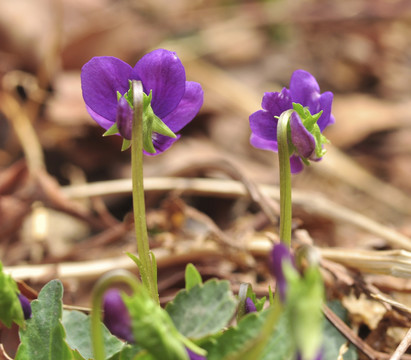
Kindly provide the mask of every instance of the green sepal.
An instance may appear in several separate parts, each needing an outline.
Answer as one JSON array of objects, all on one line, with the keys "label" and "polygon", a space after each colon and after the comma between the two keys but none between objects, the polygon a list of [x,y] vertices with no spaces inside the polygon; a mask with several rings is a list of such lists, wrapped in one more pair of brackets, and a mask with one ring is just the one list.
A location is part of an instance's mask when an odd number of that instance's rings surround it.
[{"label": "green sepal", "polygon": [[192,263],[188,263],[186,267],[185,272],[185,289],[188,291],[193,287],[197,285],[201,285],[203,283],[201,275],[199,272]]},{"label": "green sepal", "polygon": [[274,303],[274,295],[270,285],[269,286],[268,290],[269,292],[269,303],[271,307]]},{"label": "green sepal", "polygon": [[119,132],[117,125],[117,123],[115,123],[101,136],[105,137],[106,136],[117,135]]},{"label": "green sepal", "polygon": [[147,273],[144,266],[143,266],[141,261],[138,257],[131,253],[127,252],[125,253],[134,261],[137,266],[139,270],[140,276],[143,284],[148,288],[149,284],[150,284]]},{"label": "green sepal", "polygon": [[124,151],[130,148],[131,146],[131,140],[128,140],[124,138],[123,139],[121,151]]},{"label": "green sepal", "polygon": [[153,154],[156,152],[153,143],[153,132],[166,136],[173,138],[177,137],[161,119],[155,115],[153,110],[151,106],[152,91],[150,91],[149,95],[143,94],[143,149],[147,152]]},{"label": "green sepal", "polygon": [[[319,113],[312,115],[307,107],[303,107],[300,103],[293,103],[293,108],[299,116],[304,126],[313,136],[315,140],[315,154],[317,158],[321,158],[325,155],[326,151],[323,147],[324,144],[329,143],[329,140],[322,134],[320,129],[317,123],[323,112],[322,109]],[[308,160],[301,157],[303,161],[307,166]]]}]

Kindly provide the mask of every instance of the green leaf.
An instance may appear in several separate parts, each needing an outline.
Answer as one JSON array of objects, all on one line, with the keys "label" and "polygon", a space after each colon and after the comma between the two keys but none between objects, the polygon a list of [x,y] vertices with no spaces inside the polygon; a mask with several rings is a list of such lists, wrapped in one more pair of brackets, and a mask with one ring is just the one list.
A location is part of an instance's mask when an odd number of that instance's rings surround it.
[{"label": "green leaf", "polygon": [[65,340],[65,332],[61,322],[62,312],[62,302],[63,288],[62,283],[58,280],[53,280],[46,284],[40,292],[37,300],[32,301],[31,305],[32,309],[32,318],[26,321],[26,329],[20,329],[20,336],[21,342],[15,360],[48,360],[53,359],[66,360],[73,359],[73,354]]},{"label": "green leaf", "polygon": [[[204,346],[208,351],[207,360],[234,360],[257,359],[252,353],[254,348],[258,347],[262,333],[270,314],[270,310],[268,309],[261,312],[249,314],[242,318],[238,325],[227,330],[223,334]],[[285,360],[290,359],[293,354],[292,344],[286,331],[286,319],[283,315],[277,323],[275,330],[270,336],[263,350],[262,354],[258,358],[260,360]]]},{"label": "green leaf", "polygon": [[228,281],[220,281],[213,279],[201,285],[197,285],[188,290],[182,290],[176,295],[175,299],[166,306],[166,310],[170,315],[175,325],[180,332],[187,337],[193,339],[199,339],[212,334],[220,330],[228,324],[235,312],[237,303],[230,289]]},{"label": "green leaf", "polygon": [[[145,350],[143,350],[141,346],[134,344],[125,344],[121,351],[109,359],[112,360],[132,360],[136,359],[137,355],[141,355],[144,354],[148,356],[152,356]],[[147,357],[147,360],[152,359],[151,357]]]},{"label": "green leaf", "polygon": [[122,298],[130,313],[133,333],[134,337],[140,346],[148,351],[155,359],[170,360],[187,360],[188,356],[180,334],[179,334],[167,312],[151,299],[145,288],[141,286],[139,292],[130,297],[122,293]]},{"label": "green leaf", "polygon": [[[63,318],[62,323],[66,331],[66,336],[67,342],[71,348],[71,349],[76,350],[86,359],[92,359],[93,355],[91,335],[91,321],[90,317],[78,311],[63,311]],[[121,350],[125,344],[120,340],[109,332],[106,327],[102,323],[103,329],[103,333],[105,348],[106,358],[109,358]]]},{"label": "green leaf", "polygon": [[187,291],[189,290],[196,285],[201,285],[202,283],[202,279],[201,275],[198,271],[193,264],[189,263],[186,267],[185,272],[185,287]]},{"label": "green leaf", "polygon": [[0,320],[6,327],[10,328],[13,321],[20,326],[24,326],[24,317],[22,308],[19,300],[17,295],[19,292],[16,282],[11,278],[11,276],[4,273],[2,264],[0,261]]},{"label": "green leaf", "polygon": [[265,347],[259,360],[295,360],[295,348],[289,332],[289,326],[287,317],[283,314],[282,314],[273,333],[270,337],[268,342]]},{"label": "green leaf", "polygon": [[[347,343],[347,339],[325,318],[324,331],[323,354],[323,359],[337,359],[341,346],[345,343]],[[343,321],[348,322],[348,313],[339,301],[333,301],[327,304]],[[347,352],[343,356],[343,360],[358,360],[358,355],[356,349],[354,345],[350,344]]]}]

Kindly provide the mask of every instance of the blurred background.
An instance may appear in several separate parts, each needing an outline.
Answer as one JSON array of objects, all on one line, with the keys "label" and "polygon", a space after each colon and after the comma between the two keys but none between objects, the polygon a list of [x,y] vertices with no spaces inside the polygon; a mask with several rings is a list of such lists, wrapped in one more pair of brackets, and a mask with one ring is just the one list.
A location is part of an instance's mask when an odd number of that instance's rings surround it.
[{"label": "blurred background", "polygon": [[[159,284],[162,303],[169,300],[184,283],[184,263],[194,262],[205,277],[229,278],[234,289],[242,282],[250,282],[261,296],[273,281],[266,265],[268,248],[266,231],[276,240],[278,212],[277,202],[242,196],[232,184],[220,191],[207,184],[199,197],[192,188],[174,191],[170,176],[241,181],[252,193],[252,183],[278,185],[277,154],[255,149],[249,143],[249,115],[260,108],[263,93],[287,87],[293,70],[304,69],[314,74],[322,90],[334,92],[333,113],[337,122],[324,132],[330,140],[325,158],[293,178],[295,193],[294,228],[308,231],[308,240],[323,249],[350,248],[342,257],[346,259],[360,250],[376,250],[403,247],[410,250],[411,220],[411,0],[260,0],[0,0],[0,259],[10,270],[23,266],[12,275],[37,290],[50,278],[59,277],[65,282],[65,303],[88,305],[90,285],[107,269],[105,259],[114,261],[114,267],[131,265],[124,251],[136,252],[131,219],[132,204],[129,190],[107,180],[130,179],[130,151],[121,152],[121,139],[115,136],[102,138],[103,131],[87,114],[81,93],[80,74],[82,66],[94,56],[115,56],[133,66],[146,53],[156,48],[165,48],[176,52],[185,66],[188,80],[200,82],[205,92],[204,105],[199,114],[181,133],[183,137],[166,152],[156,157],[145,157],[144,173],[147,178],[160,177],[161,185],[152,184],[146,195],[150,239],[160,265]],[[367,325],[370,345],[389,350],[402,339],[401,334],[390,338],[375,320],[372,325],[361,317],[357,327]],[[395,298],[409,305],[409,284],[396,278],[372,277],[367,280],[388,291],[398,291]],[[347,283],[334,274],[327,279],[329,297],[348,297]],[[363,298],[362,316],[375,319],[373,309]],[[85,185],[82,195],[74,196],[71,190],[78,185]],[[97,194],[86,184],[100,182]],[[349,312],[361,307],[355,301]]]},{"label": "blurred background", "polygon": [[[296,190],[310,193],[314,191],[337,203],[411,236],[411,114],[411,2],[407,0],[278,0],[274,1],[176,0],[0,0],[0,258],[7,265],[42,263],[99,258],[123,254],[124,250],[136,251],[130,225],[131,197],[127,194],[68,201],[64,194],[68,186],[130,177],[130,151],[120,153],[121,139],[114,136],[102,139],[102,131],[87,114],[81,93],[80,80],[81,67],[94,56],[115,56],[134,66],[140,57],[155,48],[166,48],[176,52],[186,67],[187,79],[201,83],[205,92],[204,105],[199,115],[183,130],[181,139],[167,152],[159,156],[145,158],[144,174],[148,177],[180,176],[230,178],[239,173],[254,182],[276,185],[278,181],[276,154],[251,148],[248,115],[259,109],[264,91],[278,91],[287,84],[294,69],[306,69],[317,78],[322,91],[332,91],[335,95],[333,108],[336,124],[328,128],[325,134],[331,141],[325,158],[293,178]],[[157,194],[147,195],[150,230],[156,245],[173,244],[182,235],[175,231],[182,226],[178,216],[188,205],[203,214],[234,240],[264,226],[240,220],[259,213],[254,204],[209,196],[198,198],[166,198]],[[384,239],[328,217],[315,215],[297,206],[295,210],[296,225],[308,230],[317,245],[381,249],[392,247]],[[192,213],[197,223],[190,230],[198,235],[206,226]]]}]

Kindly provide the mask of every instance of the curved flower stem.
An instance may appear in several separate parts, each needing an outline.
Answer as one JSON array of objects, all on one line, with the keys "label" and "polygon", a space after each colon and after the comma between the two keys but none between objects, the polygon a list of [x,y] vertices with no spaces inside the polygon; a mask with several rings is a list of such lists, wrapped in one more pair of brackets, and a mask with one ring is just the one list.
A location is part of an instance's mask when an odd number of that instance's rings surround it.
[{"label": "curved flower stem", "polygon": [[294,110],[288,110],[283,112],[279,118],[277,128],[278,155],[279,159],[280,181],[280,241],[287,245],[289,247],[291,243],[292,206],[291,185],[291,176],[290,159],[288,144],[288,126],[291,114]]},{"label": "curved flower stem", "polygon": [[159,303],[158,293],[156,279],[156,265],[154,259],[151,258],[150,253],[146,222],[144,192],[143,177],[143,90],[141,81],[132,80],[133,100],[133,104],[134,110],[133,114],[131,155],[132,171],[132,188],[133,204],[135,228],[139,260],[138,264],[141,278],[143,283],[151,297],[157,303]]},{"label": "curved flower stem", "polygon": [[101,277],[96,283],[93,289],[92,296],[91,328],[91,332],[94,358],[96,360],[105,360],[105,347],[102,329],[102,322],[101,324],[102,313],[101,309],[103,296],[105,292],[112,284],[121,282],[128,284],[134,293],[138,292],[139,283],[133,274],[125,270],[115,270],[108,273]]}]

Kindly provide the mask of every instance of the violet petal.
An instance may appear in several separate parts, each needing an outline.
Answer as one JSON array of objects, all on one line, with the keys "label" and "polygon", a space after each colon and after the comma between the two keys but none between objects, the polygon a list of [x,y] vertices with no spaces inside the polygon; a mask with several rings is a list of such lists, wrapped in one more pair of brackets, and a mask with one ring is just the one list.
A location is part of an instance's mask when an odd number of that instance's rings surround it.
[{"label": "violet petal", "polygon": [[312,114],[318,113],[321,109],[319,109],[320,88],[315,78],[311,74],[306,71],[302,70],[297,70],[291,75],[290,85],[290,89],[292,100],[293,102],[298,103],[304,106],[308,106],[311,113]]},{"label": "violet petal", "polygon": [[250,137],[250,141],[251,145],[255,147],[260,149],[273,151],[276,152],[278,151],[278,145],[277,141],[272,141],[263,139],[252,133]]},{"label": "violet petal", "polygon": [[329,92],[326,92],[321,95],[319,100],[320,108],[323,112],[317,123],[321,131],[321,132],[329,125],[333,124],[335,121],[334,116],[332,116],[331,112],[333,97],[333,93]]},{"label": "violet petal", "polygon": [[203,91],[201,85],[195,82],[187,81],[184,95],[177,107],[171,113],[161,119],[174,133],[179,131],[185,126],[196,116],[200,109],[203,103]]},{"label": "violet petal", "polygon": [[[312,360],[322,360],[323,358],[323,351],[321,348]],[[302,360],[302,356],[300,352],[298,352],[297,355],[297,360]]]},{"label": "violet petal", "polygon": [[115,122],[117,109],[117,90],[122,94],[127,92],[129,88],[129,80],[132,70],[131,66],[120,60],[114,57],[94,57],[82,67],[81,76],[81,84],[83,97],[90,115],[101,127],[108,129]]},{"label": "violet petal", "polygon": [[20,293],[19,292],[18,296],[20,303],[21,304],[24,316],[25,321],[26,320],[30,318],[31,318],[32,314],[31,306],[30,302],[27,297]]},{"label": "violet petal", "polygon": [[277,141],[277,129],[278,119],[274,118],[274,115],[266,110],[259,110],[251,114],[249,118],[250,126],[252,133],[261,138],[265,140],[273,141]]},{"label": "violet petal", "polygon": [[205,357],[194,352],[188,348],[186,348],[187,354],[188,352],[189,358],[191,360],[207,360],[206,357]]},{"label": "violet petal", "polygon": [[105,294],[103,300],[103,308],[104,312],[103,321],[106,326],[112,334],[130,343],[134,343],[135,341],[132,333],[131,324],[131,319],[127,308],[124,303],[120,293],[117,289],[109,289]]},{"label": "violet petal", "polygon": [[290,158],[290,164],[291,172],[292,174],[296,174],[300,172],[304,169],[304,165],[300,157],[296,156],[297,155],[292,155]]},{"label": "violet petal", "polygon": [[292,112],[290,120],[291,136],[292,143],[296,148],[299,155],[304,157],[308,159],[315,150],[316,143],[313,135],[306,129],[301,120],[299,116],[296,112]]},{"label": "violet petal", "polygon": [[291,93],[287,88],[283,88],[280,92],[266,92],[263,97],[262,104],[262,108],[268,111],[271,115],[275,116],[279,116],[285,111],[292,108],[292,104]]},{"label": "violet petal", "polygon": [[132,78],[138,80],[142,81],[144,92],[148,95],[152,89],[153,96],[151,105],[155,114],[161,119],[175,109],[183,97],[186,86],[186,81],[185,70],[181,62],[174,52],[163,49],[157,49],[147,54],[140,59],[135,66],[132,73]]},{"label": "violet petal", "polygon": [[152,136],[153,144],[153,145],[156,151],[155,153],[149,153],[145,151],[143,151],[145,155],[151,156],[155,156],[160,154],[167,150],[171,145],[179,139],[181,135],[177,134],[175,138],[168,137],[160,134],[155,133],[154,132]]}]

